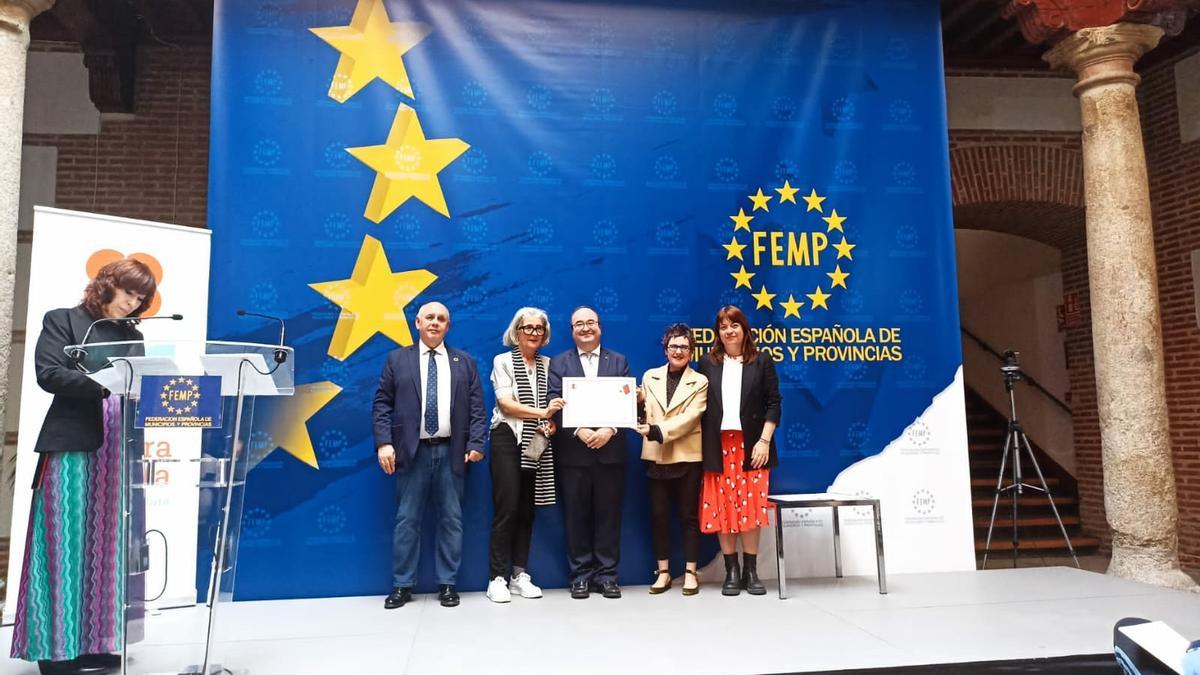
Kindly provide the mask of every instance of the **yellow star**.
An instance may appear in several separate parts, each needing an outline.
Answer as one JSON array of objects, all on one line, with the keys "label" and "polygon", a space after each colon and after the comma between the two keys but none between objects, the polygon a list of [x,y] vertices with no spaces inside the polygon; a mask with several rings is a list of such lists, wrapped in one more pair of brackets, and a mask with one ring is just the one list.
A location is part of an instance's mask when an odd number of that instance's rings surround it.
[{"label": "yellow star", "polygon": [[160,394],[160,398],[164,400],[168,400],[168,395],[165,391]]},{"label": "yellow star", "polygon": [[752,288],[750,284],[750,279],[756,274],[751,272],[747,272],[744,265],[742,265],[739,272],[735,273],[731,273],[731,275],[736,281],[734,289],[736,289],[743,286],[747,288]]},{"label": "yellow star", "polygon": [[446,217],[450,215],[438,177],[439,172],[471,147],[459,138],[426,139],[415,110],[400,104],[384,145],[347,148],[348,152],[377,173],[364,216],[375,223],[380,222],[410,198],[415,197]]},{"label": "yellow star", "polygon": [[830,294],[824,293],[818,285],[815,292],[816,293],[806,294],[810,299],[812,308],[814,309],[818,308],[829,309],[826,303],[827,299],[832,296]]},{"label": "yellow star", "polygon": [[831,232],[835,229],[844,233],[842,224],[846,218],[838,215],[838,214],[835,208],[830,215],[821,219],[827,223],[827,232]]},{"label": "yellow star", "polygon": [[783,188],[775,188],[775,191],[779,193],[780,197],[780,203],[789,202],[797,204],[795,195],[799,190],[795,188],[792,188],[786,179]]},{"label": "yellow star", "polygon": [[784,318],[791,316],[798,318],[801,316],[799,311],[802,306],[803,308],[804,302],[796,302],[793,295],[789,295],[787,301],[779,303],[785,310]]},{"label": "yellow star", "polygon": [[813,210],[823,213],[822,202],[827,198],[818,196],[814,187],[809,196],[802,197],[806,202],[807,205],[806,212]]},{"label": "yellow star", "polygon": [[192,385],[191,390],[193,391],[197,391],[199,390],[199,386],[197,385]]},{"label": "yellow star", "polygon": [[851,250],[856,247],[856,245],[847,243],[847,241],[843,235],[840,245],[835,243],[834,248],[839,252],[836,259],[840,260],[844,257],[848,259],[853,260],[851,253]]},{"label": "yellow star", "polygon": [[834,273],[825,273],[832,279],[831,288],[840,287],[844,289],[848,288],[844,280],[850,275],[840,270],[840,265],[836,265]]},{"label": "yellow star", "polygon": [[750,231],[749,222],[755,218],[752,216],[748,216],[744,213],[744,209],[739,209],[739,212],[737,216],[730,216],[730,219],[735,222],[734,232],[736,232],[740,229],[744,229],[748,232]]},{"label": "yellow star", "polygon": [[749,196],[753,204],[752,212],[759,210],[769,211],[768,204],[772,197],[768,195],[765,195],[760,187],[758,190],[756,195]]},{"label": "yellow star", "polygon": [[727,250],[727,261],[736,258],[740,260],[744,260],[742,252],[748,245],[743,245],[737,240],[735,234],[732,238],[730,243],[722,246]]},{"label": "yellow star", "polygon": [[329,97],[343,103],[377,77],[410,98],[415,98],[403,61],[403,55],[423,40],[432,31],[429,25],[417,22],[390,22],[383,0],[358,0],[349,25],[308,29],[314,34],[338,50],[341,54],[328,93]]},{"label": "yellow star", "polygon": [[168,414],[175,414],[176,412],[175,408],[172,407],[168,405],[166,408]]},{"label": "yellow star", "polygon": [[[302,462],[314,468],[319,468],[311,438],[305,423],[343,390],[334,382],[324,381],[296,386],[292,397],[270,397],[265,399],[270,407],[265,413],[266,422],[263,429],[270,439],[269,447],[252,448],[254,453],[250,458],[251,466],[255,465],[276,449],[280,448]],[[256,405],[262,405],[264,399],[260,398]]]},{"label": "yellow star", "polygon": [[777,294],[768,293],[765,285],[761,287],[760,293],[750,294],[757,302],[756,309],[765,307],[769,309],[773,309],[772,300]]},{"label": "yellow star", "polygon": [[405,306],[438,278],[423,268],[393,274],[380,241],[366,235],[350,279],[308,284],[316,291],[342,308],[327,354],[339,360],[345,360],[378,332],[402,346],[412,345],[413,341],[404,312]]}]

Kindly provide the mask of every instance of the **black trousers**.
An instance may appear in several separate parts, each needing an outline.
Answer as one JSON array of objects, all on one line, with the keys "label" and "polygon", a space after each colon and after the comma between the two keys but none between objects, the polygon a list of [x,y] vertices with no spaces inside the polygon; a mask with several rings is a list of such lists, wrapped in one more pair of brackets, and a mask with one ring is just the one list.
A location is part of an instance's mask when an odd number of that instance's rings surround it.
[{"label": "black trousers", "polygon": [[491,454],[490,465],[492,482],[494,511],[489,549],[489,580],[499,576],[508,579],[512,566],[527,568],[534,514],[534,488],[535,470],[521,470],[521,452],[517,439],[508,425],[503,423],[491,430]]},{"label": "black trousers", "polygon": [[565,535],[571,581],[600,583],[618,580],[617,568],[620,556],[622,504],[624,495],[626,464],[595,464],[588,466],[559,466],[559,495],[563,508]]},{"label": "black trousers", "polygon": [[698,513],[703,470],[701,462],[687,463],[686,473],[680,477],[672,479],[648,479],[653,553],[657,561],[668,559],[670,554],[670,514],[672,501],[676,504],[681,524],[681,540],[685,562],[693,563],[697,561],[700,535],[698,519]]}]

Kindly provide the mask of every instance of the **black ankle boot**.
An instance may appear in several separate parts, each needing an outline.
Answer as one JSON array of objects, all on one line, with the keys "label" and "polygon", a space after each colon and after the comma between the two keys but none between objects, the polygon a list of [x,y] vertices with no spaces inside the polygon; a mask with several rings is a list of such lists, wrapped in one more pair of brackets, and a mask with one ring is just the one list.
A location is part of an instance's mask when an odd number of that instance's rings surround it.
[{"label": "black ankle boot", "polygon": [[743,554],[743,569],[741,577],[741,588],[746,589],[749,594],[754,595],[764,595],[766,591],[765,587],[759,579],[757,573],[757,558],[756,554]]},{"label": "black ankle boot", "polygon": [[724,555],[726,570],[726,576],[722,588],[722,595],[729,596],[736,596],[740,594],[740,573],[737,554]]}]

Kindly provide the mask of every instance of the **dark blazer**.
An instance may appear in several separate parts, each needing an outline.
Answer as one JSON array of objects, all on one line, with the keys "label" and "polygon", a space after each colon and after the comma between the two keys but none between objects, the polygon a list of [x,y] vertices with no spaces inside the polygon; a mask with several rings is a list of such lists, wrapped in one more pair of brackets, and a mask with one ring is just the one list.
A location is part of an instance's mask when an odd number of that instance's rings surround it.
[{"label": "dark blazer", "polygon": [[[580,440],[574,436],[575,428],[562,428],[561,423],[561,412],[555,417],[559,427],[554,439],[554,457],[557,464],[565,466],[590,466],[596,463],[607,464],[624,463],[628,461],[626,431],[619,429],[606,445],[598,450],[590,449]],[[562,377],[581,377],[585,375],[577,349],[573,347],[552,358],[548,376],[548,399],[562,396]],[[625,356],[601,346],[597,374],[604,377],[631,377]]]},{"label": "dark blazer", "polygon": [[[71,308],[54,309],[45,314],[42,329],[35,347],[34,363],[37,382],[42,389],[54,395],[35,444],[35,451],[42,453],[68,451],[95,451],[103,442],[103,400],[110,393],[74,366],[64,350],[65,346],[81,343],[89,326],[96,320],[82,305]],[[89,343],[141,340],[143,335],[134,328],[106,321],[96,325],[88,337]],[[102,367],[114,350],[94,350],[84,362],[91,369]]]},{"label": "dark blazer", "polygon": [[[373,423],[375,448],[391,443],[396,451],[396,469],[405,472],[411,466],[417,450],[423,418],[421,406],[421,382],[419,350],[423,343],[393,350],[387,356],[373,404]],[[486,423],[482,389],[475,361],[466,353],[447,346],[451,379],[450,436],[452,470],[461,476],[465,469],[465,456],[469,449],[484,452]]]},{"label": "dark blazer", "polygon": [[[751,461],[752,447],[761,436],[764,424],[767,420],[778,424],[781,417],[781,397],[774,362],[769,353],[760,352],[753,362],[743,365],[741,387],[740,420],[746,445],[744,470],[752,470]],[[718,364],[707,354],[699,361],[699,371],[709,379],[708,404],[702,419],[702,450],[704,470],[720,473],[723,469],[721,458],[720,429],[724,406],[722,398],[722,376],[725,364]],[[773,434],[770,445],[768,464],[763,468],[772,468],[778,465],[776,442]]]}]

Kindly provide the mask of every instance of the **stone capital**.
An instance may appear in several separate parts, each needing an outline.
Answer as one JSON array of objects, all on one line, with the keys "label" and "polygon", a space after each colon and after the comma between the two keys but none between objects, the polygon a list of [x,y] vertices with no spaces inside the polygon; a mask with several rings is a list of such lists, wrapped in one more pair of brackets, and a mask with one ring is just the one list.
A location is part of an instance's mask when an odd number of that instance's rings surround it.
[{"label": "stone capital", "polygon": [[0,31],[26,34],[31,20],[38,15],[50,9],[54,4],[56,0],[0,0]]},{"label": "stone capital", "polygon": [[1164,33],[1162,28],[1149,25],[1123,22],[1107,26],[1081,29],[1069,35],[1042,56],[1052,68],[1074,71],[1078,77],[1078,82],[1074,89],[1076,96],[1091,88],[1102,84],[1125,83],[1136,86],[1141,79],[1134,71],[1133,66],[1145,53],[1156,46]]}]

